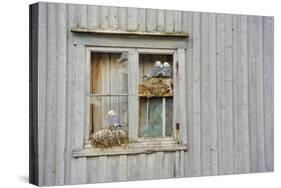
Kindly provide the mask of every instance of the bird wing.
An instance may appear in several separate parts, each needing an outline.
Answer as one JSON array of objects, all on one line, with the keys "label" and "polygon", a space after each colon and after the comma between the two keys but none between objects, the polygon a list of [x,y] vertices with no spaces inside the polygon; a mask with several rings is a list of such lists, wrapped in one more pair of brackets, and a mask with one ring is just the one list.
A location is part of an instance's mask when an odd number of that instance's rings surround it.
[{"label": "bird wing", "polygon": [[161,71],[161,67],[154,67],[147,73],[146,77],[151,77],[158,76],[159,75]]}]

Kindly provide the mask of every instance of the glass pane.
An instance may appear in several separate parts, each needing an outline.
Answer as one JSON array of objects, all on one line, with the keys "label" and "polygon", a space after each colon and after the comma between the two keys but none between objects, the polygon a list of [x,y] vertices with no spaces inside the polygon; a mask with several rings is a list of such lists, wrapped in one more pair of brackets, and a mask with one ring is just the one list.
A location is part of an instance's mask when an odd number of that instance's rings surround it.
[{"label": "glass pane", "polygon": [[107,95],[118,94],[128,94],[127,79],[127,70],[128,54],[127,52],[119,53],[110,53],[92,52],[91,55],[91,94],[103,94]]},{"label": "glass pane", "polygon": [[[139,57],[139,137],[161,137],[166,136],[168,137],[173,136],[173,55],[161,54],[140,54]],[[165,134],[163,134],[163,129],[165,129]],[[163,113],[165,113],[163,118]]]},{"label": "glass pane", "polygon": [[171,97],[167,98],[166,99],[166,136],[170,137],[173,136],[173,98],[169,98]]},{"label": "glass pane", "polygon": [[126,96],[107,96],[99,97],[93,96],[95,97],[91,97],[90,122],[91,126],[91,132],[95,132],[99,130],[109,128],[109,123],[107,119],[106,120],[109,111],[113,111],[117,116],[118,122],[121,126],[123,130],[127,130],[128,128],[128,97]]},{"label": "glass pane", "polygon": [[140,101],[140,119],[139,136],[142,137],[162,137],[162,99],[160,98],[141,98]]}]

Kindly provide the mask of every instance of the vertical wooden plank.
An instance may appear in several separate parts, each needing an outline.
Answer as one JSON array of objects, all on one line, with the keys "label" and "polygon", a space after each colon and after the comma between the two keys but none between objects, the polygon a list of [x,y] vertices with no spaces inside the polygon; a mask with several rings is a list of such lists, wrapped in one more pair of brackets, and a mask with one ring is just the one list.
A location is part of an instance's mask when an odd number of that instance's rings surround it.
[{"label": "vertical wooden plank", "polygon": [[216,35],[217,44],[216,48],[217,54],[217,93],[218,97],[217,102],[217,106],[218,114],[217,112],[218,126],[218,154],[219,158],[218,163],[218,170],[220,175],[223,171],[223,125],[222,118],[223,114],[222,113],[222,107],[224,103],[224,101],[222,95],[224,89],[223,85],[224,75],[224,42],[225,38],[224,25],[224,15],[222,14],[218,14],[217,17],[217,24],[216,22],[217,30],[217,37]]},{"label": "vertical wooden plank", "polygon": [[100,26],[100,21],[99,23],[100,19],[99,8],[98,6],[88,5],[87,11],[88,13],[87,17],[88,27],[94,29],[98,29]]},{"label": "vertical wooden plank", "polygon": [[125,168],[119,165],[119,156],[108,156],[107,159],[108,163],[107,164],[107,182],[118,181],[119,177],[118,172],[119,172],[119,168]]},{"label": "vertical wooden plank", "polygon": [[215,37],[215,15],[211,14],[203,13],[201,19],[201,40],[202,49],[201,56],[201,91],[202,89],[201,100],[202,100],[201,105],[202,112],[201,117],[202,122],[201,133],[202,134],[201,139],[201,169],[203,175],[210,175],[217,174],[217,131],[216,108],[216,60],[215,53],[214,49],[216,48]]},{"label": "vertical wooden plank", "polygon": [[[72,149],[78,145],[80,145],[81,148],[83,144],[84,128],[84,121],[85,115],[81,112],[77,112],[78,110],[77,102],[80,101],[82,105],[80,107],[79,111],[83,109],[84,104],[81,100],[84,100],[84,94],[85,88],[80,88],[83,97],[77,95],[78,91],[77,87],[79,87],[77,81],[80,82],[80,87],[84,87],[84,77],[79,77],[77,73],[82,71],[83,73],[84,69],[85,61],[83,61],[84,56],[83,51],[80,53],[80,57],[76,57],[78,56],[76,48],[73,43],[73,33],[67,31],[67,81],[67,92],[66,115],[65,152],[65,157],[64,155],[65,163],[65,173],[64,177],[65,181],[65,184],[81,183],[86,182],[86,158],[74,159],[72,157]],[[70,27],[76,25],[83,27],[87,27],[87,5],[68,5],[67,10],[67,26]],[[77,59],[82,61],[84,63],[81,63],[82,68],[77,69],[78,64]],[[80,124],[76,125],[77,117],[84,118],[79,120]],[[77,133],[81,135],[76,138],[76,133],[75,128],[79,130]],[[76,176],[76,172],[80,170],[80,174]],[[76,143],[77,145],[73,144]]]},{"label": "vertical wooden plank", "polygon": [[[67,94],[66,92],[67,97],[66,108],[66,131],[65,135],[66,139],[65,144],[65,177],[64,175],[65,180],[65,184],[70,184],[71,182],[71,174],[72,146],[72,136],[73,136],[71,131],[74,123],[73,120],[73,116],[74,112],[73,108],[74,98],[73,87],[74,73],[73,75],[74,67],[75,53],[73,53],[74,49],[73,42],[73,33],[69,32],[67,32],[67,84]],[[69,26],[74,24],[75,20],[75,5],[68,5],[67,8],[67,25]]]},{"label": "vertical wooden plank", "polygon": [[175,177],[180,177],[180,153],[181,152],[177,151],[175,153],[175,161],[174,159],[175,166],[174,173]]},{"label": "vertical wooden plank", "polygon": [[108,29],[109,27],[109,17],[108,19],[109,15],[109,11],[107,6],[101,6],[100,9],[100,28],[103,29]]},{"label": "vertical wooden plank", "polygon": [[184,151],[180,151],[179,156],[180,160],[179,161],[179,175],[180,177],[184,177],[185,175],[185,155]]},{"label": "vertical wooden plank", "polygon": [[217,23],[218,24],[217,31],[218,29],[217,42],[217,49],[218,53],[217,60],[217,85],[218,99],[217,103],[218,113],[218,147],[219,161],[218,168],[219,174],[229,174],[233,173],[233,150],[232,114],[232,15],[217,15],[218,20]]},{"label": "vertical wooden plank", "polygon": [[185,72],[186,68],[185,67],[186,63],[185,58],[185,49],[178,49],[178,53],[177,51],[178,57],[178,94],[179,100],[180,102],[178,107],[179,109],[179,121],[181,126],[180,127],[180,136],[181,142],[186,144],[187,142],[187,131],[186,108],[186,90],[185,83],[186,85],[185,74],[186,76]]},{"label": "vertical wooden plank", "polygon": [[119,174],[118,172],[119,176],[119,181],[126,181],[127,179],[127,155],[120,155],[119,158]]},{"label": "vertical wooden plank", "polygon": [[[185,55],[186,55],[185,62],[186,66],[185,70],[186,84],[185,82],[186,88],[186,111],[187,109],[186,116],[186,125],[187,143],[191,146],[192,150],[189,150],[189,152],[183,152],[185,153],[184,172],[185,176],[191,176],[193,175],[193,145],[194,141],[193,134],[193,85],[193,60],[192,62],[193,54],[192,42],[194,39],[192,34],[187,40],[187,47]],[[193,26],[193,13],[191,12],[182,12],[182,30],[186,32],[192,32]]]},{"label": "vertical wooden plank", "polygon": [[119,22],[118,20],[119,25],[119,29],[123,30],[127,30],[127,8],[121,7],[119,7],[118,10],[118,18]]},{"label": "vertical wooden plank", "polygon": [[173,158],[174,152],[165,152],[163,158],[163,163],[162,170],[160,176],[162,178],[169,178],[174,177],[174,156]]},{"label": "vertical wooden plank", "polygon": [[[101,78],[101,86],[102,94],[110,94],[111,90],[110,74],[110,57],[111,57],[110,53],[101,53],[101,58],[99,63],[100,69],[102,73]],[[105,118],[109,110],[111,110],[110,107],[110,98],[108,97],[101,97],[101,106],[100,110],[101,114],[100,121],[101,119],[101,128],[103,129],[107,128],[106,120]]]},{"label": "vertical wooden plank", "polygon": [[234,173],[245,173],[249,172],[249,138],[248,115],[248,86],[247,53],[247,16],[234,16],[233,19],[233,137],[234,135],[233,142],[234,166],[233,167]]},{"label": "vertical wooden plank", "polygon": [[182,11],[175,11],[175,32],[182,32]]},{"label": "vertical wooden plank", "polygon": [[255,27],[256,23],[256,17],[249,16],[248,19],[248,40],[249,44],[248,50],[249,56],[248,54],[249,62],[248,60],[249,82],[249,86],[248,84],[249,90],[249,125],[250,135],[249,133],[250,139],[250,171],[253,172],[257,172],[258,163],[257,154],[258,156],[257,149],[257,140],[256,119],[257,114],[256,109],[256,82],[255,78],[256,72],[256,60],[257,34],[256,32],[257,28]]},{"label": "vertical wooden plank", "polygon": [[56,88],[56,59],[56,23],[56,8],[55,4],[47,4],[47,61],[47,67],[46,88],[47,92],[46,105],[46,117],[45,140],[46,144],[44,150],[44,172],[43,185],[54,185],[55,183],[55,140],[56,114],[56,93],[57,95]]},{"label": "vertical wooden plank", "polygon": [[261,70],[260,63],[262,57],[261,56],[262,51],[261,46],[261,30],[260,32],[261,21],[259,17],[255,16],[249,16],[248,34],[249,42],[249,72],[249,112],[250,144],[250,155],[251,159],[250,160],[251,164],[250,168],[251,172],[259,172],[261,167],[263,166],[261,158],[264,154],[259,145],[263,140],[261,131],[262,127],[260,120],[261,108],[261,98],[260,87],[260,83],[257,77],[261,76],[260,74]]},{"label": "vertical wooden plank", "polygon": [[146,31],[156,31],[157,19],[157,10],[151,9],[146,9]]},{"label": "vertical wooden plank", "polygon": [[258,142],[257,140],[258,148],[258,171],[260,172],[264,172],[265,170],[265,166],[264,137],[264,118],[263,113],[264,115],[263,88],[263,38],[263,31],[262,26],[263,28],[262,18],[263,17],[259,16],[257,22],[257,31],[258,36],[257,40],[258,44],[257,49],[258,47],[257,56],[257,67],[256,71],[257,91],[257,136]]},{"label": "vertical wooden plank", "polygon": [[218,159],[217,154],[217,110],[216,105],[217,101],[216,82],[216,74],[217,76],[216,67],[216,15],[213,13],[209,15],[209,37],[208,35],[209,41],[209,59],[208,86],[209,95],[208,104],[209,111],[208,113],[209,119],[210,137],[210,152],[211,162],[210,166],[211,166],[212,175],[216,175],[218,173],[217,162]]},{"label": "vertical wooden plank", "polygon": [[65,167],[64,159],[65,137],[66,115],[66,65],[67,43],[67,8],[65,4],[57,4],[57,34],[57,60],[56,58],[57,64],[57,89],[56,87],[57,95],[56,93],[57,99],[57,123],[55,131],[56,132],[56,136],[55,140],[56,144],[55,151],[56,149],[55,170],[55,185],[64,185],[64,165]]},{"label": "vertical wooden plank", "polygon": [[[86,63],[85,56],[85,47],[81,45],[76,45],[74,53],[75,53],[74,75],[75,80],[74,81],[74,99],[75,101],[73,105],[74,111],[74,123],[72,129],[72,148],[83,148],[84,143],[85,109],[85,67]],[[86,157],[82,157],[80,158],[72,158],[71,173],[71,178],[70,180],[72,184],[82,183],[86,183]]]},{"label": "vertical wooden plank", "polygon": [[201,171],[202,175],[209,175],[211,174],[211,170],[209,165],[210,159],[208,155],[209,151],[210,148],[208,148],[209,144],[208,135],[209,134],[208,129],[207,131],[209,125],[208,118],[208,105],[207,107],[208,101],[208,77],[207,79],[208,71],[208,45],[209,47],[208,41],[209,43],[208,36],[208,14],[206,13],[202,13],[201,16],[201,46],[202,44],[201,51],[201,92],[202,90],[201,99],[201,107],[202,111],[201,118],[202,122],[201,131]]},{"label": "vertical wooden plank", "polygon": [[146,157],[147,157],[146,160],[146,167],[145,165],[146,171],[146,179],[154,179],[155,175],[155,170],[156,154],[154,153],[150,154],[147,154]]},{"label": "vertical wooden plank", "polygon": [[46,3],[39,3],[38,34],[38,89],[38,181],[39,185],[43,185],[44,160],[45,136],[45,130],[46,114],[45,110],[46,106],[46,78],[47,72],[46,68],[47,64],[47,56],[46,52],[47,44],[47,31],[46,27],[47,21],[47,7]]},{"label": "vertical wooden plank", "polygon": [[[71,150],[74,148],[82,148],[84,144],[84,140],[85,116],[85,77],[85,67],[86,63],[85,54],[85,48],[81,45],[71,47],[73,48],[70,55],[72,59],[73,69],[72,75],[73,80],[71,88],[72,90],[72,101],[73,99],[72,106],[73,109],[72,114],[72,126],[70,130],[71,138],[70,144],[70,148],[69,152],[71,157]],[[82,183],[86,183],[87,178],[86,173],[86,156],[81,158],[70,158],[70,162],[71,164],[70,168],[69,183],[72,184]],[[71,16],[70,22],[74,21],[77,25],[83,27],[87,27],[87,20],[88,22],[87,15],[88,15],[87,10],[87,5],[74,5],[71,10],[73,12]],[[72,13],[70,12],[67,14],[69,15]]]},{"label": "vertical wooden plank", "polygon": [[160,179],[161,175],[161,172],[163,168],[163,164],[164,154],[163,152],[157,152],[156,155],[155,167],[154,176],[155,179]]},{"label": "vertical wooden plank", "polygon": [[138,26],[138,31],[145,31],[146,29],[146,10],[144,9],[138,9],[138,18],[137,16],[138,22],[137,20]]},{"label": "vertical wooden plank", "polygon": [[243,153],[242,159],[243,161],[243,172],[247,174],[250,170],[250,158],[249,137],[249,121],[248,94],[248,36],[247,38],[248,23],[247,16],[242,16],[240,21],[241,27],[241,36],[240,41],[241,49],[240,47],[241,59],[241,68],[239,72],[239,77],[241,77],[241,85],[238,87],[241,87],[240,91],[241,93],[241,102],[240,104],[242,109],[238,112],[240,112],[242,131],[243,148],[241,152]]},{"label": "vertical wooden plank", "polygon": [[229,174],[233,173],[233,146],[232,139],[233,141],[232,122],[232,69],[232,15],[225,15],[225,43],[224,45],[225,51],[224,62],[225,60],[224,73],[224,82],[223,80],[224,88],[224,101],[225,103],[222,110],[223,110],[223,114],[224,130],[223,134],[224,138],[223,158],[224,162],[224,172],[225,174]]},{"label": "vertical wooden plank", "polygon": [[139,175],[140,179],[146,179],[146,167],[145,169],[146,165],[146,154],[140,154],[139,157]]},{"label": "vertical wooden plank", "polygon": [[127,167],[128,175],[127,173],[128,180],[137,180],[139,176],[138,173],[139,175],[138,155],[128,155],[128,160],[127,165],[128,163]]},{"label": "vertical wooden plank", "polygon": [[165,25],[165,11],[160,9],[158,10],[157,11],[157,23],[156,30],[159,31],[164,31]]},{"label": "vertical wooden plank", "polygon": [[263,17],[263,87],[264,93],[263,97],[264,103],[264,125],[265,130],[264,134],[265,138],[265,171],[274,171],[274,88],[273,90],[274,84],[274,69],[273,71],[274,65],[274,17]]},{"label": "vertical wooden plank", "polygon": [[234,154],[233,159],[234,159],[233,163],[233,167],[234,173],[237,173],[242,170],[240,170],[240,159],[241,147],[239,142],[240,138],[239,139],[240,132],[238,112],[239,107],[238,100],[240,89],[238,86],[240,82],[240,79],[238,75],[239,73],[239,68],[238,70],[239,64],[239,48],[238,39],[239,25],[238,27],[240,17],[237,15],[233,15],[233,58],[232,71],[233,83],[232,87],[233,91],[232,98],[233,96],[233,156]]},{"label": "vertical wooden plank", "polygon": [[76,5],[76,9],[77,13],[76,21],[77,25],[81,27],[86,28],[88,27],[88,9],[87,5]]},{"label": "vertical wooden plank", "polygon": [[87,159],[87,183],[96,183],[98,182],[98,178],[99,174],[98,167],[99,158],[97,157],[91,157]]},{"label": "vertical wooden plank", "polygon": [[100,156],[98,159],[98,182],[106,182],[107,180],[107,156]]},{"label": "vertical wooden plank", "polygon": [[165,31],[171,32],[174,31],[175,22],[174,11],[170,10],[165,10]]},{"label": "vertical wooden plank", "polygon": [[193,36],[193,45],[192,66],[193,77],[192,82],[193,86],[192,95],[192,99],[193,113],[192,117],[193,133],[192,131],[193,139],[192,150],[191,150],[193,157],[192,164],[193,162],[193,175],[198,177],[201,173],[201,130],[201,114],[201,108],[200,110],[201,104],[201,98],[200,100],[201,92],[201,88],[200,84],[201,80],[201,70],[200,65],[201,57],[200,59],[201,48],[200,43],[201,45],[201,38],[200,34],[201,26],[201,14],[199,13],[193,13],[193,30],[192,28]]},{"label": "vertical wooden plank", "polygon": [[118,8],[116,7],[110,6],[108,12],[109,10],[109,16],[108,14],[109,19],[108,17],[109,23],[108,23],[109,25],[109,29],[114,30],[116,30],[118,27]]},{"label": "vertical wooden plank", "polygon": [[138,19],[137,8],[128,8],[127,11],[127,28],[129,31],[133,31],[137,30],[138,25],[137,22]]},{"label": "vertical wooden plank", "polygon": [[139,64],[138,63],[138,54],[136,50],[130,50],[129,52],[129,56],[128,71],[128,81],[128,88],[129,92],[128,101],[128,111],[130,112],[129,121],[129,131],[128,136],[129,134],[129,140],[132,141],[137,139],[138,121],[138,80],[139,76],[138,69]]}]

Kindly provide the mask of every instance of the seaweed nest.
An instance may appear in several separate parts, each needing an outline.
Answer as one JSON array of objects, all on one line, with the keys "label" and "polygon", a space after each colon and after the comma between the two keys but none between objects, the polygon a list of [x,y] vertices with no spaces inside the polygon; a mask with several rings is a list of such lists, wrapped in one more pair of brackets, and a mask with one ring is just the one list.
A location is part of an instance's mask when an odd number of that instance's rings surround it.
[{"label": "seaweed nest", "polygon": [[173,80],[170,78],[160,78],[152,77],[154,78],[150,78],[144,82],[145,83],[139,85],[139,95],[144,96],[169,96],[173,94]]},{"label": "seaweed nest", "polygon": [[128,136],[127,132],[121,129],[104,129],[94,132],[90,137],[91,143],[94,147],[99,148],[107,148],[119,146],[123,146],[127,144],[128,142]]}]

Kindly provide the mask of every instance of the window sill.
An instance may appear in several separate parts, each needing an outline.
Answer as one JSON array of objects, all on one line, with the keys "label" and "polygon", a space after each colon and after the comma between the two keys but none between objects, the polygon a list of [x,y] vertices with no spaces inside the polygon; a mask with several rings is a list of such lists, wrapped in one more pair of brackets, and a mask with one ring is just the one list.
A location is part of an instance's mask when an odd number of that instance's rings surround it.
[{"label": "window sill", "polygon": [[131,143],[126,146],[122,147],[106,148],[102,149],[98,148],[81,148],[73,149],[72,153],[73,157],[87,157],[102,156],[123,155],[144,154],[148,154],[158,152],[168,152],[183,151],[187,151],[188,149],[188,145],[186,144],[149,144],[135,143]]}]

